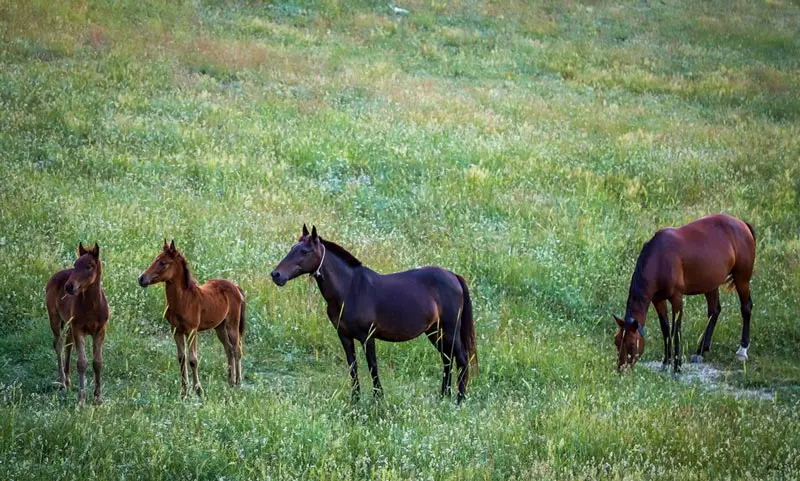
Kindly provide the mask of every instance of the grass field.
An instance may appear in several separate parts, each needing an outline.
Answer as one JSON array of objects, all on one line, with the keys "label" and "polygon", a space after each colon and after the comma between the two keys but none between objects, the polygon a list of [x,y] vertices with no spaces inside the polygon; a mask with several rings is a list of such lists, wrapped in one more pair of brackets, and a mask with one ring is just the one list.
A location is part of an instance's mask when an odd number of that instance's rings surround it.
[{"label": "grass field", "polygon": [[[720,479],[797,479],[800,468],[800,366],[800,4],[795,1],[502,2],[407,0],[408,15],[394,15],[385,2],[86,1],[0,1],[0,479]],[[741,325],[736,294],[722,294],[723,309],[708,362],[724,372],[727,386],[775,392],[774,400],[742,397],[637,366],[629,376],[614,373],[613,313],[622,314],[637,251],[656,229],[722,210],[752,222],[758,235],[750,362],[734,361]],[[437,263],[465,276],[473,292],[481,370],[464,405],[438,398],[441,364],[429,342],[377,345],[386,399],[350,404],[344,355],[315,286],[299,279],[278,290],[268,274],[296,239],[304,222],[316,225],[323,237],[339,242],[380,273]],[[165,236],[184,250],[199,281],[221,276],[239,282],[249,297],[243,387],[226,386],[223,348],[212,333],[200,335],[200,374],[207,396],[181,401],[175,348],[163,314],[163,287],[140,289],[135,279],[157,253]],[[57,270],[72,265],[78,241],[101,244],[105,287],[112,311],[105,347],[105,405],[77,408],[75,390],[59,392],[44,299],[44,283]],[[706,322],[703,297],[687,299],[683,334],[692,350]],[[655,313],[650,312],[645,360],[660,360],[663,353]],[[369,383],[363,353],[359,353],[362,383]]]}]

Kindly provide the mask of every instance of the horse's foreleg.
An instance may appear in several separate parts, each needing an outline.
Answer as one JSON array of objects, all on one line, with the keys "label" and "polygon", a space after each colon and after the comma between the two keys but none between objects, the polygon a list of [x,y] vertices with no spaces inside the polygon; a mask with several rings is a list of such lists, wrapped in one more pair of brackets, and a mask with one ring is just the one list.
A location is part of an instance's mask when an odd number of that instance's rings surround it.
[{"label": "horse's foreleg", "polygon": [[750,292],[750,287],[749,282],[745,283],[737,283],[736,288],[739,295],[741,308],[742,322],[743,320],[741,343],[736,353],[736,358],[741,361],[746,361],[748,358],[747,350],[750,342],[750,321],[753,304]]},{"label": "horse's foreleg", "polygon": [[673,367],[676,373],[680,372],[680,369],[682,361],[681,356],[681,332],[682,316],[683,312],[682,307],[682,296],[676,296],[671,300],[673,321],[672,330],[672,335],[674,359]]},{"label": "horse's foreleg", "polygon": [[189,332],[189,363],[192,372],[193,388],[197,395],[200,396],[204,393],[200,383],[198,372],[198,356],[197,354],[198,350],[197,345],[198,329]]},{"label": "horse's foreleg", "polygon": [[702,362],[703,358],[702,355],[709,350],[716,323],[721,312],[721,305],[719,299],[719,289],[714,290],[705,294],[707,302],[707,307],[708,323],[700,342],[698,345],[696,353],[690,358],[690,362]]},{"label": "horse's foreleg", "polygon": [[85,351],[85,337],[84,333],[71,327],[71,329],[74,347],[77,351],[78,360],[77,361],[77,369],[79,377],[78,398],[78,403],[81,405],[85,404],[85,390],[86,378],[85,374],[88,366],[88,362]]},{"label": "horse's foreleg", "polygon": [[373,384],[374,394],[376,398],[382,397],[383,391],[379,379],[377,361],[374,338],[369,338],[363,343],[366,351],[366,357]]},{"label": "horse's foreleg", "polygon": [[93,336],[93,368],[95,376],[95,382],[94,399],[97,404],[102,404],[102,346],[104,341],[105,331],[105,327]]},{"label": "horse's foreleg", "polygon": [[360,396],[360,387],[357,372],[357,364],[355,354],[354,340],[339,333],[339,337],[345,351],[347,363],[349,367],[352,384],[352,388],[351,397],[353,401],[357,401]]},{"label": "horse's foreleg", "polygon": [[69,326],[65,337],[66,341],[63,366],[64,372],[64,384],[66,388],[69,388],[71,383],[70,378],[70,372],[71,356],[73,347],[72,330]]},{"label": "horse's foreleg", "polygon": [[185,354],[186,344],[185,334],[176,330],[174,334],[174,338],[177,349],[177,354],[181,375],[181,394],[182,398],[186,398],[188,386],[188,375],[186,363],[186,358]]},{"label": "horse's foreleg", "polygon": [[670,338],[670,328],[666,301],[664,300],[654,304],[654,307],[657,313],[664,342],[664,357],[662,363],[662,369],[668,368],[672,355],[672,346]]}]

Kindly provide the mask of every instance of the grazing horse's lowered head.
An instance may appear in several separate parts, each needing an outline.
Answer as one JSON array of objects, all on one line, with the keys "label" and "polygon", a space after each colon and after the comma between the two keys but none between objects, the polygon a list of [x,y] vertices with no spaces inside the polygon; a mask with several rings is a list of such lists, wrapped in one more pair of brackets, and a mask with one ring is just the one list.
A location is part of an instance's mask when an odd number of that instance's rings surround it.
[{"label": "grazing horse's lowered head", "polygon": [[627,367],[632,367],[643,353],[645,346],[645,336],[643,327],[634,317],[629,317],[625,320],[621,319],[615,315],[614,317],[618,326],[618,330],[615,337],[615,343],[617,351],[617,369],[621,371]]},{"label": "grazing horse's lowered head", "polygon": [[70,295],[76,295],[84,291],[99,280],[101,276],[101,265],[99,255],[99,247],[97,242],[91,250],[86,250],[83,245],[79,242],[78,251],[78,259],[75,261],[73,269],[64,286],[65,292]]},{"label": "grazing horse's lowered head", "polygon": [[271,273],[271,277],[274,283],[279,286],[285,286],[288,281],[304,274],[310,274],[316,276],[320,276],[320,270],[324,261],[325,253],[325,247],[319,237],[315,226],[313,226],[310,234],[304,223],[302,234],[296,243],[285,257]]}]

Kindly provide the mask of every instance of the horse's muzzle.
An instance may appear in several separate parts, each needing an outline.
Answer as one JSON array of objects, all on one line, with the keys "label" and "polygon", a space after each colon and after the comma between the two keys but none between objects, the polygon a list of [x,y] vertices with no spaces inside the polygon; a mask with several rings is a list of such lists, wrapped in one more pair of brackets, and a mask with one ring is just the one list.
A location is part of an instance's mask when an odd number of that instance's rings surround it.
[{"label": "horse's muzzle", "polygon": [[145,278],[143,274],[138,277],[138,282],[140,286],[144,288],[148,286],[149,284],[149,283]]},{"label": "horse's muzzle", "polygon": [[286,276],[281,275],[281,273],[276,270],[271,272],[271,277],[273,282],[280,287],[285,286],[288,280]]},{"label": "horse's muzzle", "polygon": [[66,293],[70,295],[74,295],[76,292],[74,285],[71,283],[67,283],[65,287],[65,289]]}]

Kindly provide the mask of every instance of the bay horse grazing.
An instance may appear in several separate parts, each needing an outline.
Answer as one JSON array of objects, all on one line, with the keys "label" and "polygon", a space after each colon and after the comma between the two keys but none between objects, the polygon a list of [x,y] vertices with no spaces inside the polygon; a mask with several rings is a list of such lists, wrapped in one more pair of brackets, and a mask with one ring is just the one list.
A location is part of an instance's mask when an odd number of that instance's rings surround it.
[{"label": "bay horse grazing", "polygon": [[458,403],[465,399],[469,375],[469,363],[474,362],[477,369],[477,353],[471,299],[464,278],[440,267],[431,266],[382,276],[368,268],[341,246],[318,236],[316,228],[312,226],[311,233],[304,224],[301,237],[271,274],[274,284],[284,286],[289,280],[308,273],[314,278],[321,293],[327,304],[327,315],[337,332],[344,349],[352,380],[352,398],[358,399],[360,392],[355,353],[354,340],[358,340],[364,347],[376,397],[382,397],[382,388],[379,379],[374,339],[395,342],[408,341],[425,333],[440,353],[444,368],[441,391],[442,396],[451,396],[451,366],[454,359],[459,369],[458,388]]},{"label": "bay horse grazing", "polygon": [[[102,349],[110,310],[101,284],[102,272],[99,247],[96,243],[91,250],[86,250],[80,242],[78,248],[78,258],[75,262],[73,268],[59,271],[50,278],[46,287],[46,306],[54,339],[53,344],[57,357],[59,382],[61,389],[66,389],[70,386],[69,369],[72,345],[76,348],[78,357],[77,368],[79,379],[78,400],[79,404],[85,404],[85,375],[88,364],[85,351],[85,336],[90,335],[93,339],[93,368],[95,375],[95,383],[94,398],[96,403],[102,403]],[[62,345],[61,330],[67,328],[67,341],[65,358],[62,364]]]},{"label": "bay horse grazing", "polygon": [[[716,214],[699,219],[679,228],[662,228],[643,246],[632,277],[624,320],[614,315],[618,328],[615,340],[618,357],[618,369],[634,364],[644,351],[645,343],[644,327],[649,304],[653,304],[658,316],[664,341],[664,368],[673,360],[674,370],[679,372],[681,364],[681,326],[683,310],[683,295],[705,295],[708,306],[708,323],[695,354],[689,359],[693,362],[702,362],[702,355],[709,350],[714,329],[721,310],[719,299],[719,286],[727,283],[729,287],[735,287],[739,297],[743,322],[741,341],[735,357],[744,362],[748,357],[751,312],[753,304],[750,293],[750,284],[756,253],[756,241],[753,226],[741,220],[724,214]],[[672,330],[668,323],[666,301],[672,304]]]},{"label": "bay horse grazing", "polygon": [[198,377],[197,332],[214,328],[224,347],[228,365],[228,381],[230,385],[239,385],[242,379],[242,342],[245,330],[245,315],[246,305],[244,293],[235,283],[221,279],[211,279],[200,287],[191,274],[186,259],[181,252],[177,250],[173,240],[168,246],[165,239],[162,251],[156,257],[148,268],[139,276],[138,281],[143,288],[161,282],[165,283],[166,305],[164,317],[174,329],[174,339],[176,343],[181,374],[181,395],[185,398],[187,393],[188,379],[185,350],[188,335],[189,351],[189,362],[192,372],[194,389],[197,395],[202,395],[202,388]]}]

